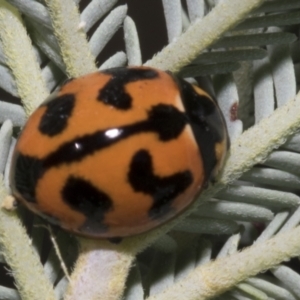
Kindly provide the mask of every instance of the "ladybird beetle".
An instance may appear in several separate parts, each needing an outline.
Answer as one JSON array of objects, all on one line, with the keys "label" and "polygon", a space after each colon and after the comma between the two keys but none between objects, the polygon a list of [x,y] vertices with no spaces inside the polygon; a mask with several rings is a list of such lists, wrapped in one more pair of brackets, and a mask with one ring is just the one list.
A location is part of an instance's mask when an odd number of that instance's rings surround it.
[{"label": "ladybird beetle", "polygon": [[85,236],[99,238],[119,238],[138,234],[152,229],[173,218],[188,207],[197,195],[216,175],[223,163],[229,144],[227,131],[223,116],[215,100],[202,89],[174,76],[170,73],[146,67],[126,67],[105,70],[70,80],[54,93],[32,114],[19,137],[14,152],[10,177],[13,195],[30,209],[41,216],[71,232]]}]

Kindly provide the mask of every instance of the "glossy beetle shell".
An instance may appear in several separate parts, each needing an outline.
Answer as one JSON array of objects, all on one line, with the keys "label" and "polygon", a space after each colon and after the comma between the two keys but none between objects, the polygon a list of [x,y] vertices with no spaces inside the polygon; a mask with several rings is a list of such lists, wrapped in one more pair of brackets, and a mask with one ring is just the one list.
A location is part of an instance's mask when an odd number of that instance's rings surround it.
[{"label": "glossy beetle shell", "polygon": [[91,74],[69,81],[57,92],[49,97],[30,117],[16,144],[11,171],[11,183],[13,195],[30,209],[54,223],[72,232],[87,236],[101,238],[125,237],[145,232],[173,218],[188,207],[207,183],[214,178],[223,163],[229,143],[225,122],[217,104],[205,91],[173,76],[169,73],[146,67],[117,68]]}]

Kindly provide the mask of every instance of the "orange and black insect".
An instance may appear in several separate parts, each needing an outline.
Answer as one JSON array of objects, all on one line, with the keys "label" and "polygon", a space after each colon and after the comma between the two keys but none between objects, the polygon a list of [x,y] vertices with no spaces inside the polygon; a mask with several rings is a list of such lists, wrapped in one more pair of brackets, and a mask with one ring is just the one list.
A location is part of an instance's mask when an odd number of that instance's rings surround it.
[{"label": "orange and black insect", "polygon": [[220,109],[211,96],[203,90],[166,72],[146,67],[113,68],[69,81],[47,99],[31,116],[17,142],[13,158],[11,173],[11,183],[13,195],[30,209],[54,223],[72,232],[87,236],[101,238],[110,238],[130,236],[147,231],[173,218],[188,207],[207,183],[213,179],[222,166],[229,144],[226,126]]}]

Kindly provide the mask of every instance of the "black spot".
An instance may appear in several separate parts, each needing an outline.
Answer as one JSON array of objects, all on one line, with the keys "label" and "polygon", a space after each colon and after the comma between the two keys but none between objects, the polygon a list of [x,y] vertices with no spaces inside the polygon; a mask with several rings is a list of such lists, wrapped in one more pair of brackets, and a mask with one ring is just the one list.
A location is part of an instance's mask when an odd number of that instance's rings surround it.
[{"label": "black spot", "polygon": [[[148,112],[148,119],[118,128],[110,128],[105,130],[97,131],[92,134],[85,135],[74,139],[60,146],[57,150],[46,157],[44,161],[44,167],[48,168],[65,163],[69,163],[82,160],[85,156],[93,154],[94,152],[110,146],[135,134],[138,134],[146,132],[153,132],[157,133],[160,140],[162,141],[166,141],[177,138],[183,130],[187,122],[185,114],[181,112],[174,107],[173,106],[160,104],[160,105],[155,106]],[[112,136],[109,133],[110,130],[115,130],[118,132]]]},{"label": "black spot", "polygon": [[127,83],[136,81],[140,80],[153,79],[158,77],[158,73],[154,70],[150,69],[130,68],[115,68],[107,70],[101,72],[103,73],[112,75],[112,77],[103,88],[99,91],[98,100],[108,105],[110,105],[118,109],[125,110],[131,108],[132,104],[132,99],[130,95],[125,91],[125,86]]},{"label": "black spot", "polygon": [[87,222],[82,226],[81,230],[89,232],[99,232],[99,230],[107,231],[107,226],[103,222],[104,217],[106,212],[112,209],[113,206],[112,201],[108,195],[102,191],[95,187],[89,182],[81,178],[70,176],[67,181],[61,193],[65,203],[69,205],[73,209],[78,211],[84,214],[87,218]]},{"label": "black spot", "polygon": [[40,132],[51,137],[61,133],[67,126],[68,120],[72,113],[75,102],[75,98],[73,94],[67,94],[62,96],[55,98],[44,105],[47,107],[45,114],[42,117],[40,122],[39,127]]},{"label": "black spot", "polygon": [[176,197],[186,190],[193,181],[192,173],[188,170],[176,173],[170,176],[162,177],[155,175],[153,171],[152,158],[148,151],[142,149],[135,154],[130,165],[130,170],[128,174],[128,180],[135,191],[148,194],[152,196],[154,202],[149,212],[149,216],[154,219],[162,218],[171,211],[171,207],[172,203]]},{"label": "black spot", "polygon": [[13,192],[16,192],[22,195],[25,200],[32,203],[36,202],[35,193],[35,189],[38,179],[42,176],[43,170],[42,165],[42,161],[33,157],[28,156],[20,154],[17,154],[15,161],[15,165],[11,174],[11,183]]},{"label": "black spot", "polygon": [[160,140],[165,141],[171,140],[176,138],[180,135],[184,128],[187,123],[187,119],[184,113],[180,112],[178,109],[170,105],[160,104],[155,106],[148,112],[148,116],[150,131],[154,131],[158,133]]},{"label": "black spot", "polygon": [[112,80],[110,80],[103,89],[102,88],[97,99],[108,105],[110,105],[118,109],[125,110],[131,108],[132,99],[131,96],[124,91],[124,86],[121,84]]},{"label": "black spot", "polygon": [[177,79],[181,90],[181,97],[186,110],[186,113],[189,119],[189,123],[191,126],[202,157],[206,177],[205,181],[211,180],[210,176],[217,163],[217,160],[215,152],[215,144],[222,141],[225,138],[224,131],[225,122],[218,108],[217,104],[207,97],[199,94],[195,91],[192,85],[181,79]]}]

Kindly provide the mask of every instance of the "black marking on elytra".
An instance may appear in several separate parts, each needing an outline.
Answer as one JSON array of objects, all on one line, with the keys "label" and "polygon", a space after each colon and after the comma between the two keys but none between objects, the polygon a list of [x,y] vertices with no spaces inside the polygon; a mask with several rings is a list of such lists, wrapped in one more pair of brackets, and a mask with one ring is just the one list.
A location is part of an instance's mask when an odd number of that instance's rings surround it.
[{"label": "black marking on elytra", "polygon": [[74,107],[75,101],[75,96],[71,94],[66,94],[53,99],[45,104],[46,108],[47,107],[46,111],[42,117],[38,128],[42,134],[52,137],[61,133],[67,126],[68,120],[71,116]]},{"label": "black marking on elytra", "polygon": [[215,151],[215,147],[216,143],[220,142],[225,138],[224,133],[224,120],[215,102],[207,97],[199,94],[195,91],[192,85],[181,79],[177,79],[181,90],[181,96],[192,130],[201,154],[205,172],[205,180],[206,182],[212,179],[211,177],[213,169],[214,169],[217,163],[217,159]]},{"label": "black marking on elytra", "polygon": [[35,194],[35,190],[38,179],[41,177],[42,172],[42,161],[33,157],[28,156],[18,153],[15,161],[15,165],[13,169],[12,167],[13,172],[11,175],[11,181],[13,193],[18,193],[22,195],[22,196],[27,202],[34,203],[36,202]]},{"label": "black marking on elytra", "polygon": [[95,187],[88,181],[84,179],[78,177],[70,176],[67,181],[62,190],[62,195],[64,202],[74,209],[79,211],[89,217],[97,215],[102,218],[105,213],[112,208],[112,201],[108,195],[102,191]]},{"label": "black marking on elytra", "polygon": [[190,186],[193,181],[193,174],[188,170],[175,173],[169,176],[162,177],[155,175],[153,168],[152,158],[147,150],[141,149],[133,157],[130,165],[130,169],[128,175],[128,180],[135,191],[145,193],[151,195],[154,202],[149,212],[149,217],[156,219],[162,218],[172,210],[172,204],[176,197],[185,191]]},{"label": "black marking on elytra", "polygon": [[107,212],[113,208],[113,203],[109,196],[98,188],[94,186],[88,181],[84,179],[78,177],[70,176],[67,181],[61,192],[64,203],[68,204],[71,208],[83,214],[87,217],[87,221],[85,223],[80,229],[82,231],[95,232],[93,231],[99,232],[99,230],[107,231],[107,226],[103,222],[104,217]]},{"label": "black marking on elytra", "polygon": [[184,113],[180,112],[178,109],[171,105],[159,104],[151,108],[151,110],[148,113],[148,124],[149,130],[158,133],[160,140],[165,141],[169,141],[169,140],[177,138],[183,130],[187,122],[187,118]]},{"label": "black marking on elytra", "polygon": [[[49,168],[55,166],[65,163],[69,163],[82,160],[85,156],[93,154],[94,152],[110,146],[133,135],[148,132],[155,132],[161,141],[168,141],[177,138],[181,133],[185,127],[187,120],[186,116],[175,107],[170,105],[160,104],[159,105],[153,106],[148,113],[148,119],[128,125],[117,128],[113,128],[97,131],[93,133],[78,137],[62,145],[54,152],[50,154],[44,159],[43,164],[45,168]],[[112,136],[109,134],[110,130],[117,130],[118,132]]]},{"label": "black marking on elytra", "polygon": [[108,105],[110,105],[118,109],[122,110],[126,110],[132,107],[132,99],[130,95],[125,91],[125,85],[128,83],[140,80],[144,80],[153,79],[158,77],[158,73],[154,70],[150,69],[128,68],[112,68],[101,72],[103,73],[112,75],[111,79],[107,83],[99,92],[97,99]]}]

